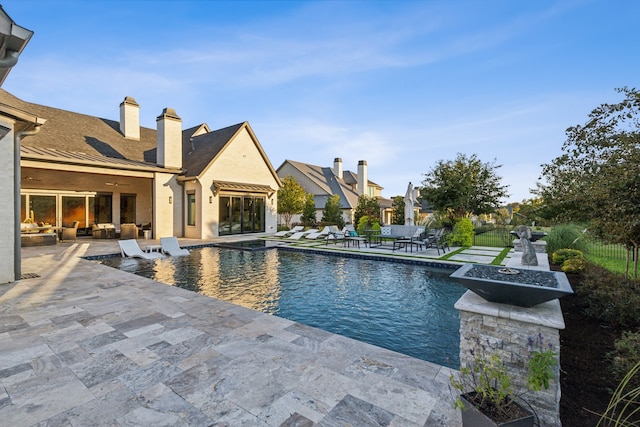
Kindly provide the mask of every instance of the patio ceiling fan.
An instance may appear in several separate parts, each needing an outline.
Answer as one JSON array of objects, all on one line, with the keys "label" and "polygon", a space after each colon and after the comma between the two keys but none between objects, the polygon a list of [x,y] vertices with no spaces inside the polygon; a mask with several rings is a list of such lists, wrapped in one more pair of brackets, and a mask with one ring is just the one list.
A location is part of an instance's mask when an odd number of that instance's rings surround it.
[{"label": "patio ceiling fan", "polygon": [[125,183],[121,183],[117,181],[113,181],[115,182],[105,182],[105,185],[110,186],[127,186],[130,184]]},{"label": "patio ceiling fan", "polygon": [[29,175],[27,175],[23,177],[22,178],[23,181],[32,182],[37,182],[42,180],[33,177]]}]

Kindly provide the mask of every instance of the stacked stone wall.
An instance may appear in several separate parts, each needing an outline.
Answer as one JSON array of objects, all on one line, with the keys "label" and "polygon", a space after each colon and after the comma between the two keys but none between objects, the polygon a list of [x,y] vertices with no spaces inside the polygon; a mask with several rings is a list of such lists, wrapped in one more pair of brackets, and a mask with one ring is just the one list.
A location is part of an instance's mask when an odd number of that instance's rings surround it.
[{"label": "stacked stone wall", "polygon": [[[488,354],[494,353],[498,354],[512,376],[512,383],[517,391],[531,406],[539,418],[541,426],[560,426],[559,411],[560,394],[559,373],[559,330],[553,327],[517,320],[507,317],[501,317],[498,310],[495,315],[470,312],[460,310],[460,360],[461,366],[469,366],[472,362],[475,354],[482,351]],[[528,373],[528,366],[529,354],[531,349],[530,340],[535,343],[538,337],[542,337],[542,344],[545,349],[549,346],[558,353],[558,360],[554,370],[556,378],[551,381],[549,389],[536,392],[528,389],[526,385]]]}]

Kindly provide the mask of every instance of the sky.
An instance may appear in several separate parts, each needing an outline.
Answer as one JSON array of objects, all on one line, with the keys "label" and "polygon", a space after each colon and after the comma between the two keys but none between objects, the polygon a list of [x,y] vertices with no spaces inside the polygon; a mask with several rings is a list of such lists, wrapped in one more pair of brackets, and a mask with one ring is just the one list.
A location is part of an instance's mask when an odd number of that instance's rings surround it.
[{"label": "sky", "polygon": [[615,88],[640,86],[640,0],[498,1],[494,0],[390,1],[143,1],[127,0],[93,1],[5,0],[1,5],[17,24],[35,32],[2,88],[26,101],[118,121],[120,103],[129,95],[140,104],[141,126],[156,129],[155,118],[167,107],[176,109],[185,129],[203,123],[217,129],[248,121],[275,169],[286,159],[328,167],[340,156],[345,170],[357,171],[358,160],[367,160],[369,179],[384,188],[382,195],[388,198],[405,194],[409,182],[419,186],[438,161],[454,160],[458,153],[477,156],[484,162],[501,166],[495,170],[511,195],[503,202],[517,202],[531,198],[543,165],[561,154],[567,127],[585,123],[591,110],[603,103],[623,100]]}]

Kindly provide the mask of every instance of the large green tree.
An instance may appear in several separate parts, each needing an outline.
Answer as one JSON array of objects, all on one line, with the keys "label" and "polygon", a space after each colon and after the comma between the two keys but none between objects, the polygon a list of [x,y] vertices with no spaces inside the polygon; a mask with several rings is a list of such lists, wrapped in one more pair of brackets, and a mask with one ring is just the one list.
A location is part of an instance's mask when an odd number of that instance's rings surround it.
[{"label": "large green tree", "polygon": [[278,196],[277,211],[284,221],[287,228],[290,228],[290,223],[293,216],[302,213],[305,203],[307,194],[305,190],[297,180],[292,176],[287,176],[282,179],[282,186],[278,191]]},{"label": "large green tree", "polygon": [[344,227],[345,224],[340,205],[340,197],[337,195],[331,195],[327,200],[323,212],[322,221],[329,224],[335,224],[340,228]]},{"label": "large green tree", "polygon": [[594,109],[585,124],[568,128],[566,132],[567,138],[562,148],[563,154],[548,164],[543,165],[542,177],[546,182],[539,184],[535,192],[543,198],[547,216],[560,220],[587,221],[589,231],[606,242],[624,244],[636,259],[635,274],[637,278],[638,250],[640,246],[640,145],[640,93],[635,89],[626,88],[616,89],[625,99],[615,104],[605,103]]},{"label": "large green tree", "polygon": [[458,152],[456,159],[447,161],[441,160],[426,174],[422,183],[421,197],[429,202],[436,211],[447,215],[452,222],[459,218],[466,217],[472,214],[478,215],[492,213],[500,204],[502,199],[508,197],[507,186],[501,184],[501,178],[496,172],[500,165],[496,165],[495,162],[482,162],[475,153],[469,157]]},{"label": "large green tree", "polygon": [[403,225],[405,221],[405,204],[403,196],[395,196],[392,200],[392,218],[391,220],[392,224],[398,224]]},{"label": "large green tree", "polygon": [[315,198],[313,194],[307,192],[305,202],[302,213],[301,218],[302,223],[307,226],[315,226],[317,221],[316,215],[316,211]]},{"label": "large green tree", "polygon": [[380,206],[377,198],[375,197],[364,195],[360,195],[358,199],[358,204],[355,210],[354,215],[354,224],[359,224],[361,218],[365,216],[371,218],[371,221],[380,221]]}]

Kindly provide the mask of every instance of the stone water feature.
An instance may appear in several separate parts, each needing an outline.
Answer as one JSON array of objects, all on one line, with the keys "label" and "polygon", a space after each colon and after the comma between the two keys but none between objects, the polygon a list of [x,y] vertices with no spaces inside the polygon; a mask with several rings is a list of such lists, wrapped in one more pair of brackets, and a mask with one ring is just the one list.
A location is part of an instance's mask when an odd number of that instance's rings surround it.
[{"label": "stone water feature", "polygon": [[543,337],[545,348],[556,350],[557,360],[549,390],[527,393],[526,399],[539,417],[540,426],[560,426],[559,407],[561,393],[559,377],[560,363],[560,344],[559,331],[565,327],[562,311],[558,298],[573,293],[565,273],[549,271],[548,258],[545,253],[536,253],[538,265],[523,265],[521,252],[515,250],[505,267],[474,264],[465,264],[450,276],[469,289],[454,305],[460,315],[460,366],[470,366],[473,362],[473,354],[482,350],[499,355],[512,377],[512,383],[518,390],[527,390],[528,361],[531,348],[529,343],[539,337]]},{"label": "stone water feature", "polygon": [[470,290],[488,301],[525,307],[531,307],[573,293],[572,289],[565,273],[519,268],[472,264],[465,264],[453,273],[451,277]]}]

